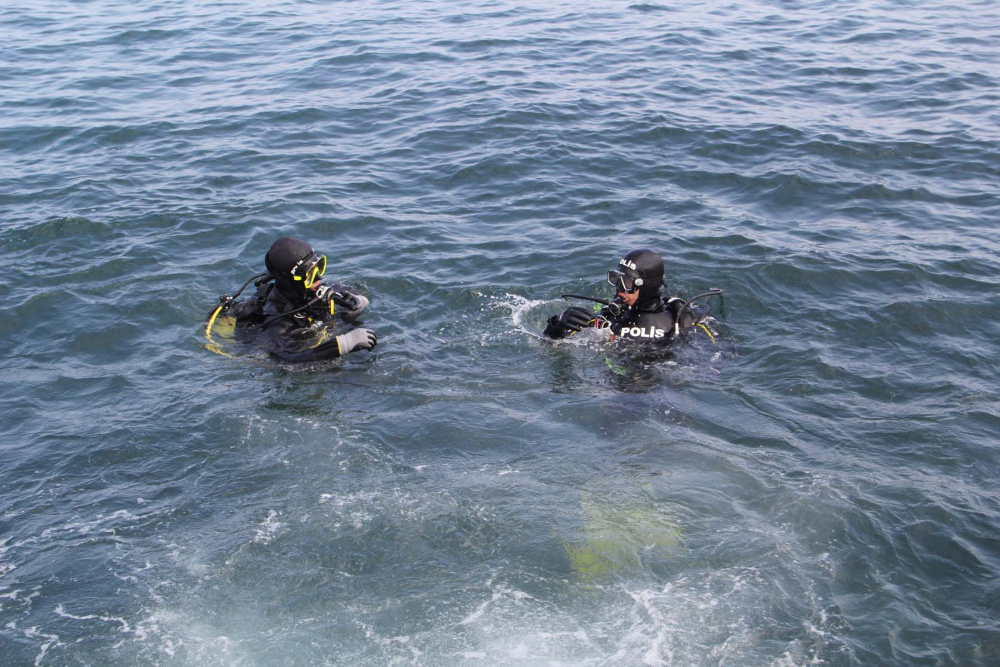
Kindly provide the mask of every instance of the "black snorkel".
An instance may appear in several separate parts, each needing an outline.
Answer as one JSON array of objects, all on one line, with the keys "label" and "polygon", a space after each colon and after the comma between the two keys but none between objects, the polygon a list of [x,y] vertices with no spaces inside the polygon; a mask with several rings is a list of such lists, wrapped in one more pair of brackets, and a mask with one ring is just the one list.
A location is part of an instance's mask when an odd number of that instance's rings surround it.
[{"label": "black snorkel", "polygon": [[580,299],[598,303],[608,307],[609,311],[613,316],[617,316],[622,312],[624,303],[619,297],[616,297],[610,301],[594,297],[572,294],[564,294],[560,297],[566,299],[573,298]]},{"label": "black snorkel", "polygon": [[564,294],[560,297],[565,299],[574,298],[586,300],[598,303],[605,305],[609,305],[610,302],[606,300],[594,297],[586,296],[582,295],[568,294]]}]

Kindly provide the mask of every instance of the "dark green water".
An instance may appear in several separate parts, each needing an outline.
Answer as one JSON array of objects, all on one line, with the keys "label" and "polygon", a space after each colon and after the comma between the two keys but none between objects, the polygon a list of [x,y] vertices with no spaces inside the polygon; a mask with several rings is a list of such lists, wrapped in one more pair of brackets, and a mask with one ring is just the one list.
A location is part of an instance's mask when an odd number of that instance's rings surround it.
[{"label": "dark green water", "polygon": [[[8,4],[0,15],[0,328],[4,341],[0,381],[0,662],[4,665],[993,665],[1000,661],[1000,386],[1000,256],[1000,7],[994,2],[729,2],[633,4],[626,2],[96,2]],[[273,238],[301,235],[332,258],[328,275],[363,289],[380,346],[340,362],[302,368],[228,359],[205,350],[201,323],[218,298],[258,270]],[[727,292],[716,322],[726,348],[682,347],[670,362],[636,364],[594,338],[552,344],[537,335],[565,292],[606,295],[601,278],[623,252],[640,245],[664,253],[670,290],[688,295],[716,285]]]}]

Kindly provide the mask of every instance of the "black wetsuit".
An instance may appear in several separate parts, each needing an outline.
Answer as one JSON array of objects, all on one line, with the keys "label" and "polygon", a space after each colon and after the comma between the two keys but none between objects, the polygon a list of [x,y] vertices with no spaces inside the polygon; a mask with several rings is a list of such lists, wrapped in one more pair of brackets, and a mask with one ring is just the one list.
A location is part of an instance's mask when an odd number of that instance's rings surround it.
[{"label": "black wetsuit", "polygon": [[[264,337],[270,354],[281,361],[297,362],[333,359],[347,354],[350,350],[342,350],[336,336],[341,331],[336,331],[335,317],[344,317],[343,309],[331,305],[329,300],[321,300],[299,312],[291,313],[307,303],[300,298],[289,299],[271,281],[261,286],[255,296],[250,299],[234,304],[233,314],[237,317],[237,325],[245,330],[257,329]],[[337,292],[346,292],[347,288],[342,285],[331,285]]]},{"label": "black wetsuit", "polygon": [[[601,328],[610,328],[613,334],[622,340],[661,344],[667,344],[673,340],[675,320],[684,303],[682,299],[673,297],[665,301],[657,294],[653,299],[628,307],[616,302],[601,309],[590,322],[590,326]],[[573,332],[560,326],[558,322],[558,315],[554,315],[549,320],[544,334],[553,338],[562,338]],[[682,328],[691,326],[695,316],[688,310],[683,317]]]},{"label": "black wetsuit", "polygon": [[[335,333],[336,307],[332,307],[332,301],[322,300],[300,312],[278,317],[305,305],[301,300],[292,301],[284,297],[278,289],[272,289],[266,300],[263,309],[265,319],[261,329],[267,340],[271,354],[283,361],[297,362],[338,358],[349,351],[340,349]],[[333,289],[346,292],[346,286],[333,284]]]},{"label": "black wetsuit", "polygon": [[[205,334],[211,342],[211,326],[221,311],[235,318],[235,325],[245,342],[256,344],[264,337],[270,354],[281,361],[297,362],[327,360],[362,350],[372,350],[377,344],[376,332],[353,324],[370,303],[365,296],[350,293],[344,285],[321,285],[321,278],[326,270],[326,255],[317,255],[308,243],[295,237],[280,237],[273,242],[264,259],[267,272],[253,277],[257,290],[254,297],[241,301],[234,300],[251,282],[246,282],[233,297],[222,295],[222,304],[210,315]],[[337,331],[333,325],[334,317],[339,317],[347,326]]]}]

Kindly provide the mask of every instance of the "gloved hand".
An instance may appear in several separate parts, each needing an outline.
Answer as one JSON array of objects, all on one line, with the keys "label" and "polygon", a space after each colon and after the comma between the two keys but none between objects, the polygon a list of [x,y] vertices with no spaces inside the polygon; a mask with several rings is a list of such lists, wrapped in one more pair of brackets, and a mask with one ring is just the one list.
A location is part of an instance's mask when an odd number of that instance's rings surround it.
[{"label": "gloved hand", "polygon": [[338,314],[344,322],[352,322],[358,318],[363,311],[367,308],[369,301],[365,296],[353,294],[349,292],[342,292],[343,299],[346,303],[341,305]]},{"label": "gloved hand", "polygon": [[555,319],[555,325],[566,331],[579,332],[582,328],[587,327],[593,318],[593,313],[582,307],[576,306],[572,306],[567,308]]},{"label": "gloved hand", "polygon": [[345,354],[362,350],[371,350],[377,345],[377,336],[373,330],[365,328],[357,328],[337,337],[336,338],[341,354]]}]

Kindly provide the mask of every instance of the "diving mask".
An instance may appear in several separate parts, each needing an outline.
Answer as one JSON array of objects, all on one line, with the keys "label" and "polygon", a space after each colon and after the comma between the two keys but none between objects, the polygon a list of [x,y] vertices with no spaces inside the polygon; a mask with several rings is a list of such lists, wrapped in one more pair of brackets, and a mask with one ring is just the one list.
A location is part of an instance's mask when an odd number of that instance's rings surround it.
[{"label": "diving mask", "polygon": [[639,290],[643,283],[642,279],[620,271],[614,270],[608,271],[607,278],[608,283],[615,287],[617,291],[632,294]]},{"label": "diving mask", "polygon": [[294,281],[301,281],[306,289],[310,289],[324,275],[327,264],[327,259],[325,255],[319,256],[313,254],[299,261],[291,271]]}]

